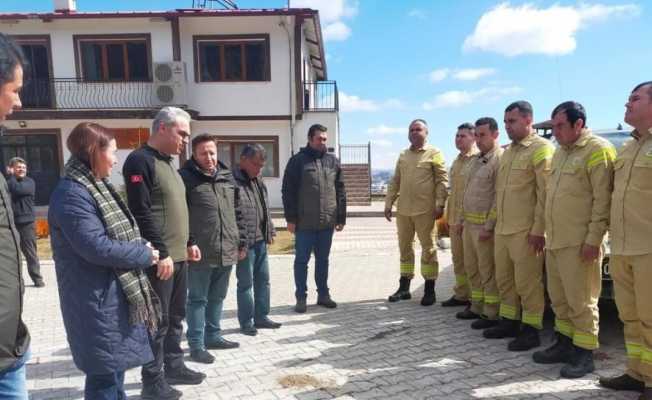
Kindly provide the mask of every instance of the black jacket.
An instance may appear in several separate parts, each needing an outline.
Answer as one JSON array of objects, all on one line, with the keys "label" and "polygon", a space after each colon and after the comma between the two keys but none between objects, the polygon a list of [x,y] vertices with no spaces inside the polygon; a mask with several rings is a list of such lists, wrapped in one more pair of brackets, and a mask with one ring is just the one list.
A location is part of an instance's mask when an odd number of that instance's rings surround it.
[{"label": "black jacket", "polygon": [[251,179],[246,172],[237,167],[233,171],[233,175],[237,184],[240,189],[240,199],[244,225],[246,229],[247,241],[248,247],[252,247],[255,243],[256,233],[256,228],[259,222],[257,214],[257,209],[255,197],[257,193],[253,185],[258,185],[258,191],[262,196],[261,200],[264,212],[263,231],[264,240],[269,243],[275,235],[275,231],[269,210],[268,192],[263,180],[257,178]]},{"label": "black jacket", "polygon": [[0,173],[0,374],[13,365],[18,358],[22,356],[29,347],[30,339],[27,329],[22,319],[24,283],[22,277],[22,272],[19,254],[19,236],[14,223],[10,197],[5,179]]},{"label": "black jacket", "polygon": [[303,148],[289,160],[285,170],[282,189],[282,196],[285,218],[288,223],[296,223],[297,229],[308,230],[317,230],[331,228],[338,224],[344,225],[346,221],[346,194],[339,161],[333,154],[316,151],[308,146]]},{"label": "black jacket", "polygon": [[21,225],[31,223],[35,221],[34,205],[35,189],[35,183],[33,179],[27,176],[19,180],[14,176],[10,176],[7,182],[8,187],[11,194],[14,221],[17,225]]},{"label": "black jacket", "polygon": [[186,195],[190,219],[190,231],[191,241],[199,246],[202,255],[200,263],[218,264],[220,266],[234,265],[238,260],[238,251],[246,247],[246,234],[240,207],[239,189],[235,183],[231,172],[224,164],[219,163],[218,170],[213,176],[209,176],[204,173],[192,158],[187,161],[179,172],[186,187]]}]

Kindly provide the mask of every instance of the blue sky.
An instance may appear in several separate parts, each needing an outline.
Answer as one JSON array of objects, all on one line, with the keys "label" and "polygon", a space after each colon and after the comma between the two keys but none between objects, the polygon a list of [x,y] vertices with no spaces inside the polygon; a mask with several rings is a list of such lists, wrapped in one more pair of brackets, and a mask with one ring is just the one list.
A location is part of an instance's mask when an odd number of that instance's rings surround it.
[{"label": "blue sky", "polygon": [[[290,0],[293,7],[307,6],[319,9],[325,34],[329,78],[337,80],[340,91],[342,143],[372,143],[374,168],[392,168],[399,150],[407,145],[407,124],[414,118],[424,118],[430,123],[430,142],[443,150],[449,162],[456,154],[453,139],[457,124],[484,116],[491,116],[501,122],[505,105],[514,100],[525,99],[533,103],[536,121],[547,119],[553,107],[564,100],[577,100],[587,108],[589,126],[595,129],[612,128],[622,122],[626,97],[635,84],[652,78],[652,34],[650,1],[517,1],[506,2],[483,0],[466,1],[378,0]],[[192,0],[78,0],[78,8],[83,11],[112,10],[159,10],[190,7]],[[1,0],[0,11],[52,11],[52,0]],[[236,0],[240,8],[262,8],[285,7],[287,0]],[[501,136],[506,139],[501,125]]]}]

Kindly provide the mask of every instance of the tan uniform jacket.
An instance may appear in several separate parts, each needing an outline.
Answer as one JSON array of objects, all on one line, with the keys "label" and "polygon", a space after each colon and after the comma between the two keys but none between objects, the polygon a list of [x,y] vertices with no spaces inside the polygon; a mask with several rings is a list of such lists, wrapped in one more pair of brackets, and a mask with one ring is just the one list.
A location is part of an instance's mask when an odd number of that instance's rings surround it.
[{"label": "tan uniform jacket", "polygon": [[611,205],[611,226],[610,230],[611,250],[612,254],[629,256],[647,254],[652,253],[652,241],[650,234],[652,227],[652,128],[645,132],[633,132],[634,139],[626,142],[620,150],[614,163],[614,188]]},{"label": "tan uniform jacket", "polygon": [[610,204],[613,181],[613,161],[616,155],[616,150],[610,142],[594,135],[586,129],[573,145],[557,147],[552,160],[552,168],[546,191],[545,218],[546,247],[551,250],[580,245],[585,243],[594,246],[600,246],[608,226]]},{"label": "tan uniform jacket", "polygon": [[474,158],[468,170],[463,201],[463,207],[461,215],[461,223],[465,222],[477,225],[483,225],[486,231],[492,231],[496,223],[496,215],[491,211],[495,209],[496,192],[495,187],[501,157],[504,149],[497,145],[494,149],[483,155],[479,154]]},{"label": "tan uniform jacket", "polygon": [[444,207],[446,202],[448,178],[443,155],[439,150],[426,144],[422,149],[415,151],[407,148],[400,154],[393,177],[388,188],[385,207],[390,209],[398,197],[397,213],[406,216],[414,216],[426,213],[433,213],[436,207]]},{"label": "tan uniform jacket", "polygon": [[468,168],[474,158],[474,156],[478,154],[478,149],[474,146],[468,153],[464,154],[460,153],[454,161],[450,170],[450,194],[448,198],[446,210],[446,219],[449,224],[455,224],[460,220],[461,216],[460,212],[462,208],[463,200]]},{"label": "tan uniform jacket", "polygon": [[496,201],[497,221],[495,230],[496,234],[508,235],[525,231],[538,236],[544,236],[544,211],[546,183],[550,168],[554,148],[550,141],[540,137],[533,132],[531,134],[519,142],[510,144],[501,157],[499,170],[496,182]]}]

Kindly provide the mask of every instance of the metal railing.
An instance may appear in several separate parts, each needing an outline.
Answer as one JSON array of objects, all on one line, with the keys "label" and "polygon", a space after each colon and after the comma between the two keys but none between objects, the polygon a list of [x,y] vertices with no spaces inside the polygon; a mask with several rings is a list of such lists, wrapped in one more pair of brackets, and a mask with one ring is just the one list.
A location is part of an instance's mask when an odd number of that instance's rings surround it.
[{"label": "metal railing", "polygon": [[23,109],[51,109],[68,110],[91,109],[144,109],[157,107],[154,94],[154,86],[153,82],[139,81],[130,82],[124,81],[119,82],[91,81],[78,78],[56,78],[54,79],[32,79],[26,82],[21,94]]},{"label": "metal railing", "polygon": [[370,143],[367,144],[351,144],[347,145],[343,144],[339,146],[340,156],[340,164],[371,164],[371,148]]},{"label": "metal railing", "polygon": [[339,110],[339,96],[336,81],[305,81],[303,84],[303,111],[312,111],[335,112]]}]

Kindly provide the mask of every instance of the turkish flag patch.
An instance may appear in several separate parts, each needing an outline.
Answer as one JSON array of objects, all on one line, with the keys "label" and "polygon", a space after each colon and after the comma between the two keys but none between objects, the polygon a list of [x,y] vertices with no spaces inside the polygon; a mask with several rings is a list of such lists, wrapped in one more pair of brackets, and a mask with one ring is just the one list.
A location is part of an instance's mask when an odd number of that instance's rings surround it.
[{"label": "turkish flag patch", "polygon": [[142,175],[132,175],[130,178],[130,182],[135,184],[136,183],[141,183],[143,182],[143,178]]}]

